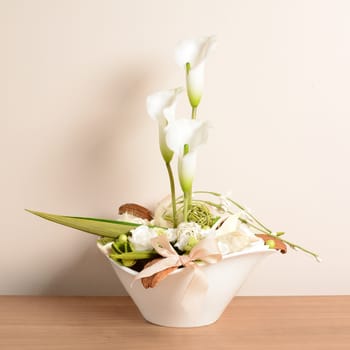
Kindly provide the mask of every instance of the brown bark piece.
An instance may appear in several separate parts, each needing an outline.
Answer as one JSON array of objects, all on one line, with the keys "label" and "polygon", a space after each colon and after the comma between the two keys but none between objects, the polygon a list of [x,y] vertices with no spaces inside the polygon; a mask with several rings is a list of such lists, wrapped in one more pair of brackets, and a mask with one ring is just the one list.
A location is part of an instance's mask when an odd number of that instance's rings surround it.
[{"label": "brown bark piece", "polygon": [[152,220],[153,217],[151,211],[144,207],[135,203],[126,203],[119,207],[119,214],[122,214],[127,213],[132,215],[143,219]]},{"label": "brown bark piece", "polygon": [[264,241],[265,242],[269,240],[273,240],[275,242],[275,246],[276,247],[272,248],[278,250],[283,254],[287,253],[287,247],[285,243],[276,237],[271,236],[266,234],[256,234],[256,236],[263,239]]},{"label": "brown bark piece", "polygon": [[[153,288],[155,287],[172,272],[176,270],[177,268],[175,265],[174,267],[170,267],[166,269],[154,274],[151,276],[142,278],[141,281],[145,289],[149,288]],[[145,268],[151,266],[162,259],[163,258],[158,258],[148,262],[145,266]]]}]

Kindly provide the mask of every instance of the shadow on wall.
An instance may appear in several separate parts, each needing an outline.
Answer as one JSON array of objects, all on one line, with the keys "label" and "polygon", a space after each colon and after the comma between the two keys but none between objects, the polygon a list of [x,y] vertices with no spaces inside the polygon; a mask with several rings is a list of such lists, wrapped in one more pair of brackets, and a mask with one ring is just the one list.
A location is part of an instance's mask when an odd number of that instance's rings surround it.
[{"label": "shadow on wall", "polygon": [[[119,174],[120,170],[118,165],[123,163],[130,136],[145,127],[140,122],[145,116],[145,99],[153,71],[141,65],[136,69],[132,67],[124,67],[124,71],[109,83],[104,85],[92,98],[88,99],[77,116],[79,122],[73,129],[69,129],[60,150],[57,161],[62,170],[56,184],[56,190],[58,194],[62,191],[61,203],[70,203],[68,211],[77,206],[81,212],[98,217],[111,216],[105,209],[115,198],[115,194],[121,189],[125,189],[128,185],[125,181],[125,174]],[[126,294],[110,266],[96,248],[96,239],[91,234],[91,239],[71,242],[78,248],[70,266],[64,266],[42,290],[42,294],[47,295],[122,295]],[[123,176],[123,181],[117,176]]]}]

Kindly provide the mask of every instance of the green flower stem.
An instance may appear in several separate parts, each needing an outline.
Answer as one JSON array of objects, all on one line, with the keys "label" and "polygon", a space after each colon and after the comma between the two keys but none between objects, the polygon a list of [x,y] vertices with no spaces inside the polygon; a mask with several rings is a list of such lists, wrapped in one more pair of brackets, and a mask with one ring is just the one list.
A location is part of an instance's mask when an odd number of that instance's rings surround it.
[{"label": "green flower stem", "polygon": [[261,229],[263,228],[257,226],[246,220],[241,218],[238,219],[243,223],[246,224],[250,227],[271,237],[272,238],[277,238],[295,250],[300,250],[308,254],[313,256],[317,261],[320,261],[319,255],[301,246],[284,239],[277,235],[273,234],[271,230],[267,229]]},{"label": "green flower stem", "polygon": [[196,119],[197,113],[197,107],[192,107],[192,119]]},{"label": "green flower stem", "polygon": [[109,255],[111,259],[115,260],[119,260],[123,259],[128,260],[138,260],[149,259],[154,257],[158,255],[159,254],[154,251],[132,251],[134,252],[129,252],[117,254],[118,253],[112,253]]},{"label": "green flower stem", "polygon": [[[271,231],[269,230],[265,230],[260,227],[259,227],[255,225],[249,221],[245,219],[241,218],[238,219],[242,222],[242,223],[247,225],[252,228],[256,230],[260,233],[262,233],[266,234],[271,235]],[[228,213],[233,214],[232,212],[228,211]]]},{"label": "green flower stem", "polygon": [[[184,222],[188,222],[188,212],[191,207],[192,201],[192,178],[189,182],[186,178],[185,182],[183,178],[183,182],[181,183],[182,191],[183,189],[184,205],[183,211]],[[189,145],[190,144],[185,144],[184,146],[183,155],[185,156],[190,152]]]},{"label": "green flower stem", "polygon": [[[321,261],[319,255],[301,246],[286,240],[280,237],[277,237],[277,238],[289,246],[293,249],[296,250],[300,250],[312,256],[319,262]],[[270,236],[276,238],[276,237],[276,236],[272,234],[267,234]]]},{"label": "green flower stem", "polygon": [[184,222],[187,222],[188,220],[188,211],[190,206],[191,198],[191,193],[186,192],[185,194],[184,192],[184,205],[183,210]]},{"label": "green flower stem", "polygon": [[170,163],[171,162],[166,162],[166,166],[168,173],[171,191],[172,208],[173,224],[174,228],[178,227],[177,226],[177,218],[176,205],[176,201],[175,186],[174,177]]}]

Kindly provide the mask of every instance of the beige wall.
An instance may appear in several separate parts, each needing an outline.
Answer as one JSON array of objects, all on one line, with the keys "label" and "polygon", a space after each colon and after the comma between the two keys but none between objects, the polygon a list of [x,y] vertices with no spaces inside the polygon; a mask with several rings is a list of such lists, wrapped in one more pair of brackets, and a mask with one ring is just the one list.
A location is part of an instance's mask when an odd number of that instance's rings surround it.
[{"label": "beige wall", "polygon": [[183,83],[183,73],[173,62],[173,48],[180,39],[211,34],[218,36],[218,49],[210,58],[207,68],[205,97],[198,113],[201,118],[210,120],[213,126],[208,144],[202,150],[195,187],[225,192],[231,190],[233,197],[247,205],[273,229],[287,231],[289,239],[318,251],[323,259],[322,265],[300,253],[270,257],[253,273],[240,294],[350,294],[348,247],[350,243],[349,221],[350,91],[350,2],[333,0],[276,1],[244,0],[188,1],[149,0],[145,1],[1,0],[0,5],[0,98],[1,202],[0,294],[65,294],[96,295],[125,293],[110,268],[95,248],[95,237],[41,220],[24,212],[24,208],[74,215],[113,217],[118,206],[128,200],[151,205],[168,192],[166,174],[159,156],[156,128],[145,112],[145,99],[148,94],[163,88],[171,88]]}]

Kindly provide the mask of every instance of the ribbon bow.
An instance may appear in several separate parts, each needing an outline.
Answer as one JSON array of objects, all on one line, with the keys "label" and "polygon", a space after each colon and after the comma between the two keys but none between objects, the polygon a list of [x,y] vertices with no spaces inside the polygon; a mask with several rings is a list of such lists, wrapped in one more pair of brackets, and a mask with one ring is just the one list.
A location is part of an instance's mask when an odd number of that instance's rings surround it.
[{"label": "ribbon bow", "polygon": [[192,268],[192,275],[188,284],[185,290],[185,294],[182,301],[182,305],[185,307],[192,306],[200,301],[204,296],[208,288],[208,284],[204,272],[200,269],[198,267],[195,261],[200,260],[210,264],[218,263],[222,258],[222,257],[215,238],[211,237],[207,237],[194,246],[188,255],[179,255],[172,246],[165,235],[161,235],[151,240],[152,245],[159,255],[163,256],[164,258],[143,270],[136,276],[134,281],[142,278],[151,276],[156,273],[164,270],[170,267],[177,267],[184,266],[184,268]]}]

